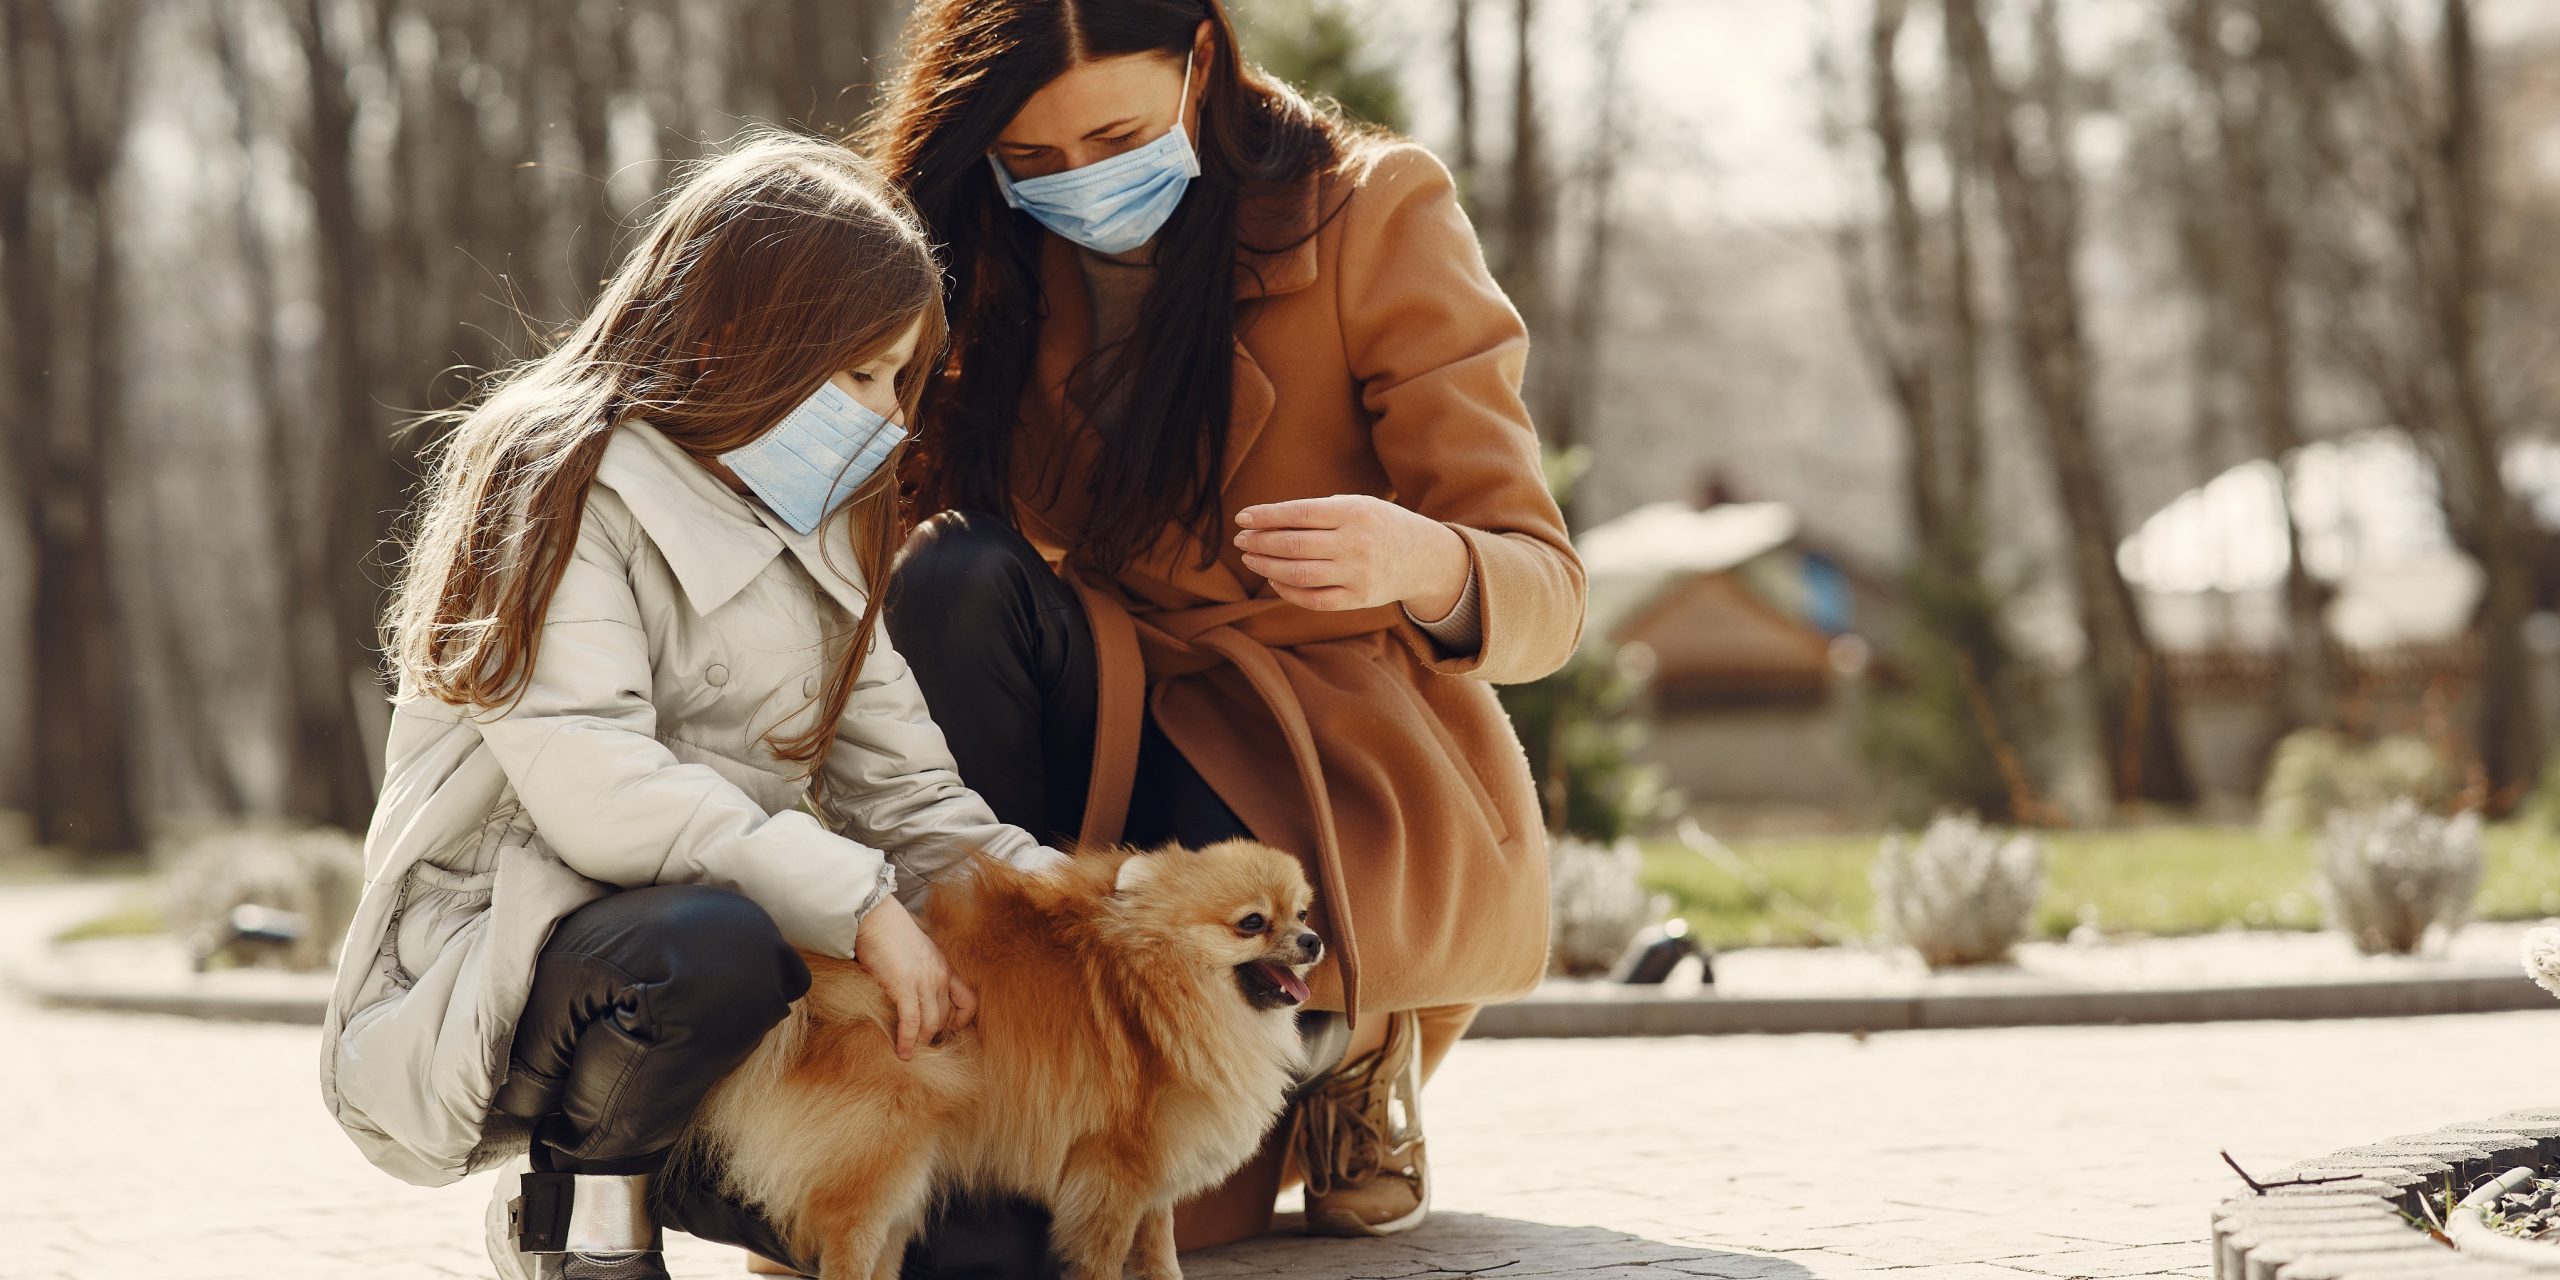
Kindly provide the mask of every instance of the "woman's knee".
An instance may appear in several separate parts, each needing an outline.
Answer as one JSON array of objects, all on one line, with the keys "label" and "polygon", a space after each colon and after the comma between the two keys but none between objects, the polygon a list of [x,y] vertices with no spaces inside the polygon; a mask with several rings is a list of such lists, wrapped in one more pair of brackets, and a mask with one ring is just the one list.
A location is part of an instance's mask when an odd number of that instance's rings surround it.
[{"label": "woman's knee", "polygon": [[892,624],[967,624],[990,614],[1022,610],[1034,598],[1039,578],[1049,572],[1036,550],[1001,518],[982,512],[954,510],[940,513],[922,523],[900,551],[892,570],[889,602]]}]

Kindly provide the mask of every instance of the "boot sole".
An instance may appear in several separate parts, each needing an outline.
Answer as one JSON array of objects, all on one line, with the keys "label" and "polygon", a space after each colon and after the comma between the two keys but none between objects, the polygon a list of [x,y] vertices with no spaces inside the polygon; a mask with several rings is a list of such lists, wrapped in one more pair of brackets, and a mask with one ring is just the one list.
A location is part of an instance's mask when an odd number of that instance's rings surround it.
[{"label": "boot sole", "polygon": [[535,1276],[524,1269],[523,1256],[515,1249],[509,1211],[512,1201],[494,1189],[484,1216],[484,1222],[487,1251],[498,1280],[536,1280]]},{"label": "boot sole", "polygon": [[1421,1200],[1415,1209],[1400,1217],[1381,1223],[1371,1223],[1348,1212],[1328,1211],[1309,1204],[1304,1215],[1309,1233],[1337,1237],[1381,1237],[1411,1231],[1428,1219],[1430,1212],[1430,1189],[1427,1172],[1423,1181]]}]

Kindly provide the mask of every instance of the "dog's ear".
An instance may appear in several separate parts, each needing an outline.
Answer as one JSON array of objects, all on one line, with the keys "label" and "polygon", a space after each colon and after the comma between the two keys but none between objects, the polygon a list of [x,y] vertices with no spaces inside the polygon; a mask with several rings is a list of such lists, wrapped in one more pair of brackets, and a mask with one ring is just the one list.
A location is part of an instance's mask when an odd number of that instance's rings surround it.
[{"label": "dog's ear", "polygon": [[1159,858],[1143,854],[1133,854],[1124,859],[1117,871],[1114,884],[1114,894],[1124,896],[1151,880],[1159,868]]}]

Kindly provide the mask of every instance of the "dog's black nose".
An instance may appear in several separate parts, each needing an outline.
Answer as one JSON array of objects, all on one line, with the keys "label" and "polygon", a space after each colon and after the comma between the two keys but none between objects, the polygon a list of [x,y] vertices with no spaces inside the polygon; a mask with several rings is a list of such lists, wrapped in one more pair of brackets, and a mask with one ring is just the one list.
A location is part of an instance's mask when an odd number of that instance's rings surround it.
[{"label": "dog's black nose", "polygon": [[1308,957],[1310,962],[1321,956],[1323,949],[1322,941],[1319,936],[1311,932],[1299,934],[1297,944],[1302,952]]}]

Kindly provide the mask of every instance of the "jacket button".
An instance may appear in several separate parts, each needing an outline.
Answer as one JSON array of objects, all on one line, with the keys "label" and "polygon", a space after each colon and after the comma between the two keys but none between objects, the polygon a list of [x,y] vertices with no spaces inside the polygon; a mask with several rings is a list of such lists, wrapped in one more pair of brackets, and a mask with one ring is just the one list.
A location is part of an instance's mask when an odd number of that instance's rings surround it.
[{"label": "jacket button", "polygon": [[818,679],[813,675],[804,678],[801,686],[804,697],[814,698],[818,693],[820,686]]},{"label": "jacket button", "polygon": [[714,686],[724,685],[729,675],[728,668],[724,665],[715,663],[705,668],[704,677],[707,682]]}]

